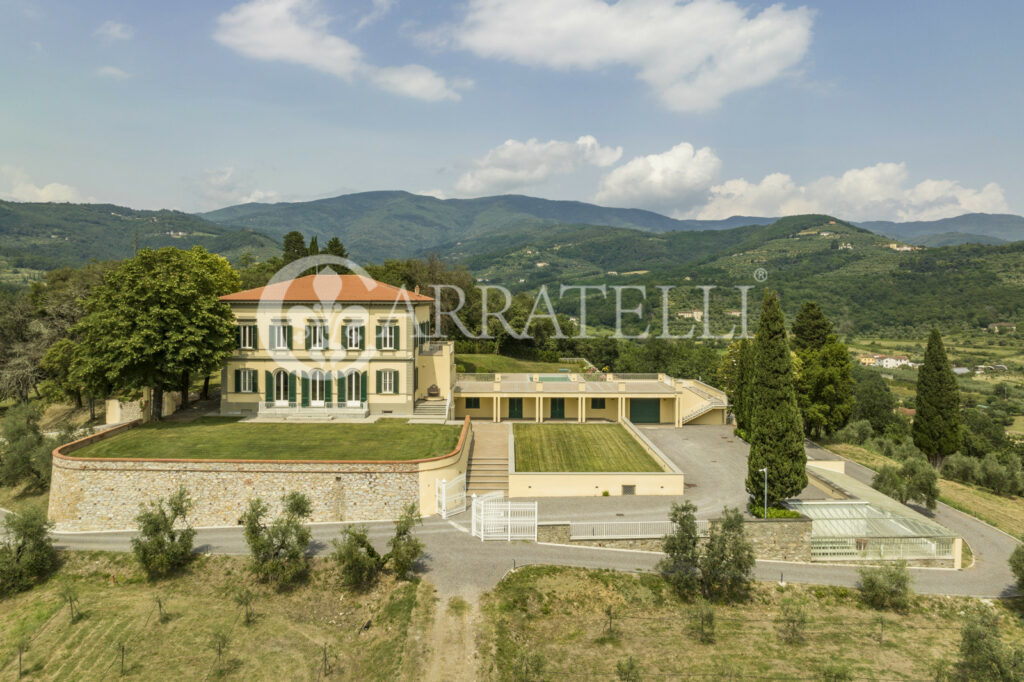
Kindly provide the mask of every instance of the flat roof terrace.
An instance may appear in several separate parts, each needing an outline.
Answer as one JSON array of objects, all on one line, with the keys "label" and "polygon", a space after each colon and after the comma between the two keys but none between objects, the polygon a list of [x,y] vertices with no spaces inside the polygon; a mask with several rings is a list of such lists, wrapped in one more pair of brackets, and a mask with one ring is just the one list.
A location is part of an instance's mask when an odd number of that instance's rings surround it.
[{"label": "flat roof terrace", "polygon": [[473,394],[515,393],[534,394],[541,392],[546,394],[599,395],[620,394],[663,395],[667,397],[679,393],[681,389],[688,389],[707,399],[725,399],[724,393],[699,381],[678,379],[662,374],[548,374],[508,373],[469,374],[461,373],[457,375],[454,392],[458,395]]}]

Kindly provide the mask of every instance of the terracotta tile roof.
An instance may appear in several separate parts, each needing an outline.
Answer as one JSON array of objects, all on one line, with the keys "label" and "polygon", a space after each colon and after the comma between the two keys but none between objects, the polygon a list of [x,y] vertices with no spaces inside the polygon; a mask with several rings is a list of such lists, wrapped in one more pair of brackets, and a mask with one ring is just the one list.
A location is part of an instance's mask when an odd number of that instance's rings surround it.
[{"label": "terracotta tile roof", "polygon": [[295,302],[324,302],[328,301],[347,302],[401,302],[407,300],[414,302],[433,302],[431,297],[387,284],[359,275],[318,274],[306,276],[269,285],[221,296],[220,300],[228,302],[270,301]]}]

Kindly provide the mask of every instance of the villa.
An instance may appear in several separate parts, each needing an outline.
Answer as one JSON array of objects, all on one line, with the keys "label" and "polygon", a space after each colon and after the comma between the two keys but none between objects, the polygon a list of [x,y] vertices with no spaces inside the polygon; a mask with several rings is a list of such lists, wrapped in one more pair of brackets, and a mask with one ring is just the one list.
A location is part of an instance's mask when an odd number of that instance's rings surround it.
[{"label": "villa", "polygon": [[688,424],[725,424],[727,408],[726,394],[701,382],[655,374],[560,373],[556,374],[455,374],[454,342],[425,339],[431,318],[432,297],[356,275],[309,275],[223,296],[238,321],[237,348],[222,370],[221,414],[303,419],[363,419],[372,416],[402,416],[444,420],[470,417],[474,419],[589,422],[628,420],[637,423]]}]

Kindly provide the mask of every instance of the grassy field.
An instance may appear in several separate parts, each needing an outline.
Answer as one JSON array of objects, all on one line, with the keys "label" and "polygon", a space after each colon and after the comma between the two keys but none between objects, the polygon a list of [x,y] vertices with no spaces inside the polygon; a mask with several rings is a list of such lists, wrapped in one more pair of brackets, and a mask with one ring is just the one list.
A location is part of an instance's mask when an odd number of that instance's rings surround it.
[{"label": "grassy field", "polygon": [[[201,556],[184,575],[155,583],[146,582],[130,554],[94,553],[67,553],[60,573],[42,586],[0,602],[0,678],[17,678],[16,640],[23,635],[31,638],[23,659],[25,679],[68,680],[116,679],[120,673],[120,644],[126,644],[125,677],[143,680],[206,679],[220,677],[243,680],[319,679],[325,643],[333,679],[416,679],[422,672],[426,653],[419,633],[433,615],[435,596],[429,584],[385,582],[367,594],[353,595],[342,591],[333,563],[318,560],[308,583],[283,594],[254,584],[246,569],[246,557]],[[231,596],[239,584],[256,590],[255,621],[246,626]],[[82,617],[72,623],[58,592],[65,582],[77,588]],[[230,640],[219,669],[209,641],[216,630],[227,631]],[[163,597],[168,618],[160,622],[155,596]]]},{"label": "grassy field", "polygon": [[16,486],[0,486],[0,507],[17,513],[32,508],[39,508],[45,512],[48,504],[49,491],[28,491],[21,485]]},{"label": "grassy field", "polygon": [[[879,625],[879,613],[863,607],[853,589],[758,583],[748,604],[715,607],[715,643],[699,643],[691,624],[692,606],[677,601],[659,577],[556,567],[526,567],[508,576],[484,601],[486,657],[482,675],[494,678],[535,655],[544,673],[534,679],[616,679],[616,664],[632,655],[641,666],[641,679],[829,679],[827,672],[847,671],[852,676],[833,679],[934,679],[937,667],[956,658],[963,610],[976,599],[918,596],[907,614],[883,613],[884,627]],[[784,596],[802,601],[809,619],[803,643],[789,644],[781,640],[775,620]],[[1024,633],[1013,602],[1001,602],[990,606],[1000,615],[1003,637],[1017,642]],[[609,633],[609,607],[612,629]]]},{"label": "grassy field", "polygon": [[446,454],[456,445],[461,427],[455,425],[409,424],[404,420],[383,419],[371,424],[332,424],[240,423],[236,417],[202,417],[190,422],[170,421],[144,425],[75,451],[77,457],[226,459],[291,460],[410,460]]},{"label": "grassy field", "polygon": [[[1015,496],[1011,497],[998,496],[984,489],[940,478],[938,484],[941,501],[953,507],[978,518],[1016,537],[1024,536],[1024,498]],[[875,470],[886,464],[898,466],[899,463],[892,459],[858,446],[846,444],[831,444],[826,447],[836,453]]]},{"label": "grassy field", "polygon": [[655,460],[619,424],[514,424],[516,459],[516,472],[656,472],[662,470]]},{"label": "grassy field", "polygon": [[493,354],[459,354],[456,359],[457,363],[462,366],[465,372],[472,373],[557,372],[564,370],[575,372],[581,369],[579,365],[564,363],[554,363],[524,360]]}]

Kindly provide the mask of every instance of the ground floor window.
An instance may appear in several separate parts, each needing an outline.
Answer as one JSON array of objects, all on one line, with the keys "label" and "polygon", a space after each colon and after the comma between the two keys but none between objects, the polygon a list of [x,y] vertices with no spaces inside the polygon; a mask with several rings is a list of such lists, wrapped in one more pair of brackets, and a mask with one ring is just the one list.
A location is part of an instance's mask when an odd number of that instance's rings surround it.
[{"label": "ground floor window", "polygon": [[465,398],[466,404],[466,409],[480,409],[480,398],[476,397],[477,398]]},{"label": "ground floor window", "polygon": [[396,374],[398,373],[393,370],[382,370],[379,374],[379,384],[378,388],[380,393],[387,394],[392,394],[396,392]]},{"label": "ground floor window", "polygon": [[276,403],[287,405],[289,401],[289,376],[284,370],[278,370],[274,376],[274,399]]},{"label": "ground floor window", "polygon": [[314,370],[310,376],[310,395],[309,397],[311,406],[322,406],[325,401],[325,376],[323,372],[319,370]]},{"label": "ground floor window", "polygon": [[237,370],[236,378],[237,377],[236,391],[246,393],[258,392],[257,383],[257,374],[256,370],[248,369]]},{"label": "ground floor window", "polygon": [[596,410],[604,410],[606,407],[606,399],[602,398],[592,398],[590,408]]}]

